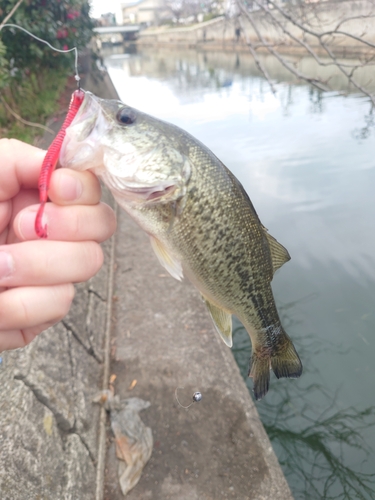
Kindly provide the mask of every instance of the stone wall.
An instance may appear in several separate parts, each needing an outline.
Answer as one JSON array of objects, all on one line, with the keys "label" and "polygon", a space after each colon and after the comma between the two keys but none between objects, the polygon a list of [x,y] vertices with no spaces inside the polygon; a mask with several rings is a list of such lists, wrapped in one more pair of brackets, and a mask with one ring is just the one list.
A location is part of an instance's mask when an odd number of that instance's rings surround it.
[{"label": "stone wall", "polygon": [[[103,386],[103,369],[106,356],[105,342],[108,307],[108,284],[111,262],[111,251],[112,241],[103,244],[105,263],[99,273],[88,282],[76,286],[76,295],[70,312],[62,322],[44,332],[26,348],[1,353],[0,377],[0,500],[87,500],[94,500],[96,493],[100,408],[92,403],[92,398]],[[104,97],[117,97],[107,74],[84,78],[84,88]],[[111,197],[104,192],[106,202],[113,205]],[[53,125],[57,131],[61,125],[62,118]],[[47,137],[41,147],[48,147]]]}]

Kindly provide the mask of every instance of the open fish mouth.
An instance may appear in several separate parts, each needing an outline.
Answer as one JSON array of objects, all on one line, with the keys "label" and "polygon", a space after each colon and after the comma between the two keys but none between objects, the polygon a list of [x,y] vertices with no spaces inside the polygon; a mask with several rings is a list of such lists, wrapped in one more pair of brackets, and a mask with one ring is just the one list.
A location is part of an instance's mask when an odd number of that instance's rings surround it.
[{"label": "open fish mouth", "polygon": [[99,99],[89,92],[85,92],[85,96],[81,106],[70,126],[66,131],[66,135],[61,150],[59,159],[61,167],[69,167],[78,170],[83,170],[94,167],[101,163],[102,159],[102,155],[98,154],[98,145],[100,142],[100,138],[105,131],[106,125]]},{"label": "open fish mouth", "polygon": [[[101,178],[116,193],[131,203],[165,203],[179,199],[186,192],[185,185],[192,171],[189,160],[166,141],[158,142],[160,134],[150,138],[147,129],[142,123],[142,113],[128,107],[119,101],[105,101],[87,92],[77,114],[66,132],[60,155],[60,163],[62,167],[67,167],[77,170],[90,170]],[[124,110],[136,121],[135,127],[129,127],[119,119],[119,113]],[[164,165],[167,160],[173,167],[165,172]]]}]

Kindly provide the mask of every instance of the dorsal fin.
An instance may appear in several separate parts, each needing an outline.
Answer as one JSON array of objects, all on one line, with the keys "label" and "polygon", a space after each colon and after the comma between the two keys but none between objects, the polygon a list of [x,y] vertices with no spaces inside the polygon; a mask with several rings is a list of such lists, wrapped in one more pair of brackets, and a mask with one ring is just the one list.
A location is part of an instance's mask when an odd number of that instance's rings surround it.
[{"label": "dorsal fin", "polygon": [[272,262],[273,274],[286,262],[290,260],[290,256],[286,248],[281,245],[276,239],[269,234],[266,228],[262,225],[253,205],[247,193],[242,185],[234,175],[227,169],[228,174],[232,181],[234,185],[236,185],[244,197],[252,211],[254,215],[263,229],[267,239],[270,249]]},{"label": "dorsal fin", "polygon": [[269,234],[266,228],[262,226],[268,242],[270,250],[272,262],[273,274],[285,263],[290,260],[291,257],[285,247],[278,242],[274,237]]}]

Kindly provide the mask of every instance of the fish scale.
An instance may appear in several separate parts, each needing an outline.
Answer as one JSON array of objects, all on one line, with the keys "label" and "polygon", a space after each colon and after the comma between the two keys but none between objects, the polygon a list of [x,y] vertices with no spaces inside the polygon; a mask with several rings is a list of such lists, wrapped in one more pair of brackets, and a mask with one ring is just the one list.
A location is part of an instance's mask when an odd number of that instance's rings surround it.
[{"label": "fish scale", "polygon": [[253,389],[256,400],[262,398],[268,392],[271,367],[277,377],[297,378],[302,374],[302,364],[290,339],[281,326],[271,287],[271,281],[275,271],[290,259],[288,252],[264,228],[247,194],[237,179],[210,150],[188,133],[175,126],[149,116],[118,101],[105,101],[87,93],[84,102],[73,122],[67,130],[60,161],[63,166],[80,169],[91,169],[107,185],[122,208],[126,210],[150,237],[152,246],[161,264],[177,279],[188,278],[200,292],[221,338],[228,346],[232,345],[232,314],[236,315],[244,325],[251,338],[252,352],[249,374],[253,379]]}]

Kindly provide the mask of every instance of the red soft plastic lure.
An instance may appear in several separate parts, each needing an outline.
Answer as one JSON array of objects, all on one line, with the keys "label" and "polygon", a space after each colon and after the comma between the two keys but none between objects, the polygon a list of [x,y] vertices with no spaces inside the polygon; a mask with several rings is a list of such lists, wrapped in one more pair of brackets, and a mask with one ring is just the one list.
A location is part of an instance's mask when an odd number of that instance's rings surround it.
[{"label": "red soft plastic lure", "polygon": [[42,218],[45,204],[48,199],[48,192],[51,176],[56,166],[61,148],[66,132],[66,130],[70,125],[77,113],[83,101],[85,95],[82,90],[77,90],[73,92],[67,115],[58,133],[48,149],[44,160],[42,164],[41,171],[38,182],[40,205],[35,222],[35,230],[37,235],[41,238],[47,238],[47,225],[42,226]]}]

